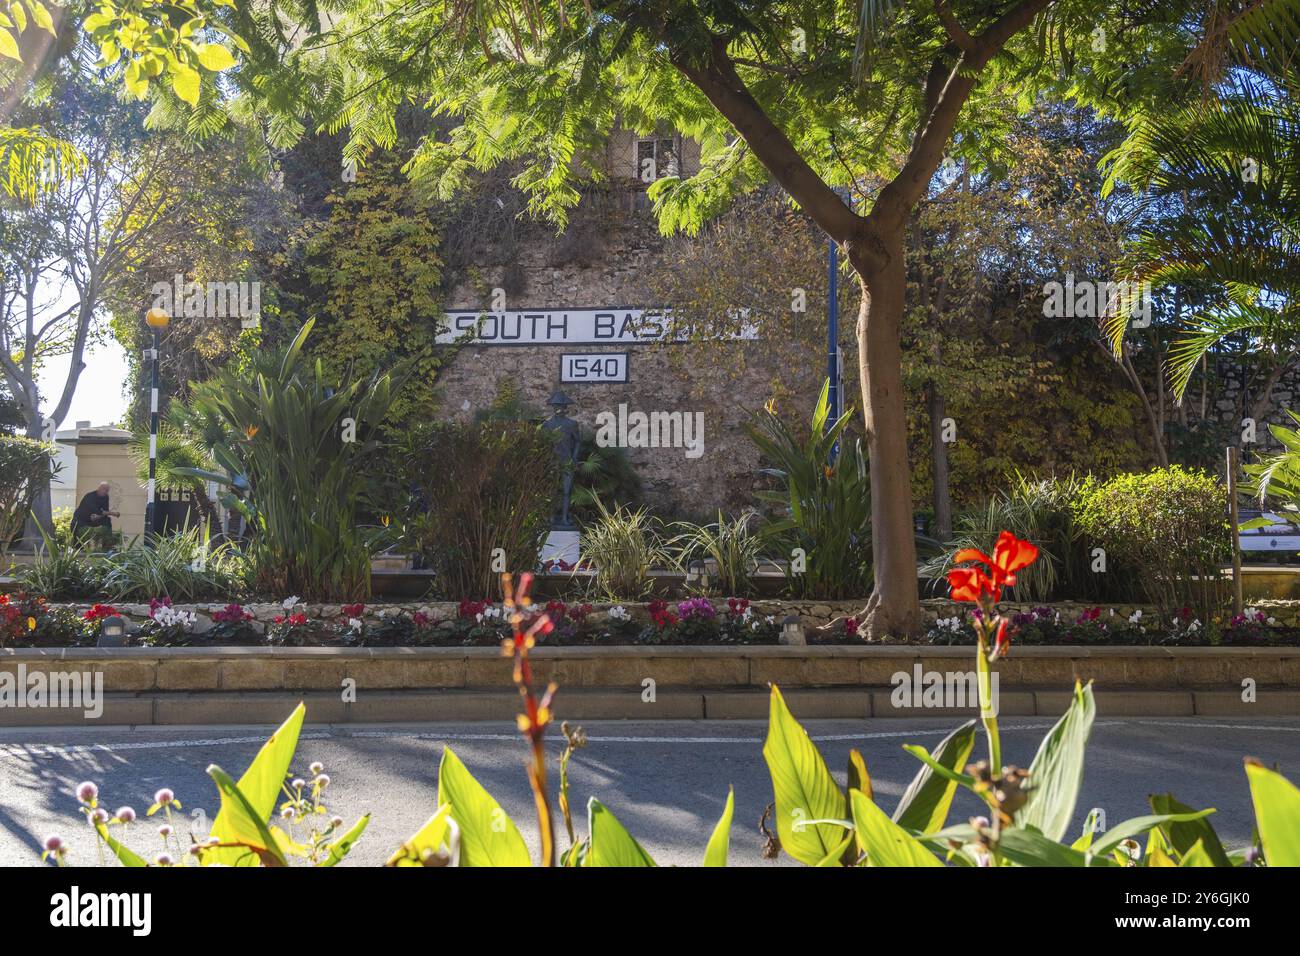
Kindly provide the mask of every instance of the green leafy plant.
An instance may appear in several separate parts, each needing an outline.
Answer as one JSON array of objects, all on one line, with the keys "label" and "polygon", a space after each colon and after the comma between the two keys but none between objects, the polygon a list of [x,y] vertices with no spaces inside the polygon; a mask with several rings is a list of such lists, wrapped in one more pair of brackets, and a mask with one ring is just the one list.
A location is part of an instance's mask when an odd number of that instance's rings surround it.
[{"label": "green leafy plant", "polygon": [[165,596],[178,601],[191,601],[237,594],[245,588],[246,563],[241,553],[228,543],[207,548],[201,528],[195,527],[178,533],[155,536],[147,546],[137,538],[124,548],[100,559],[100,591],[113,601],[139,600]]},{"label": "green leafy plant", "polygon": [[22,529],[27,518],[33,496],[59,471],[53,460],[53,449],[50,444],[21,436],[0,435],[0,565],[5,564],[10,544]]},{"label": "green leafy plant", "polygon": [[53,600],[95,596],[100,592],[101,568],[93,559],[89,543],[46,533],[41,529],[44,547],[36,556],[34,562],[15,569],[15,575],[25,589]]},{"label": "green leafy plant", "polygon": [[644,508],[631,509],[625,506],[616,506],[611,511],[598,499],[595,503],[596,518],[583,525],[580,540],[580,564],[590,566],[595,571],[594,588],[601,596],[610,600],[640,598],[652,588],[650,573],[653,568],[677,568],[672,551],[664,542],[659,521]]},{"label": "green leafy plant", "polygon": [[954,536],[941,551],[923,565],[921,573],[938,586],[952,566],[952,555],[965,548],[992,549],[1000,532],[1006,528],[1019,537],[1035,542],[1040,548],[1040,559],[1009,588],[1011,599],[1020,602],[1045,602],[1055,598],[1127,600],[1139,593],[1130,576],[1095,574],[1090,568],[1091,556],[1083,545],[1083,537],[1074,520],[1074,506],[1096,486],[1093,478],[1071,475],[1065,478],[1028,476],[1017,472],[1010,477],[1009,486],[980,506],[958,514],[954,523]]},{"label": "green leafy plant", "polygon": [[666,542],[665,547],[676,550],[676,563],[689,571],[693,562],[704,562],[704,571],[716,585],[712,590],[729,595],[745,595],[750,593],[749,577],[759,569],[762,559],[763,537],[755,530],[758,514],[749,510],[728,520],[719,509],[716,523],[698,524],[687,521],[677,521],[670,527],[679,530],[677,534]]},{"label": "green leafy plant", "polygon": [[406,507],[404,537],[437,573],[437,587],[453,599],[476,599],[493,592],[503,559],[508,567],[535,567],[550,524],[554,499],[556,465],[551,437],[532,423],[491,419],[471,424],[435,424],[418,427],[402,442],[402,485],[413,493]]},{"label": "green leafy plant", "polygon": [[214,481],[227,489],[221,503],[245,516],[253,532],[248,547],[256,589],[269,594],[298,594],[307,599],[355,599],[370,594],[370,555],[379,548],[382,533],[359,521],[373,488],[365,467],[378,446],[375,431],[405,379],[405,369],[336,385],[327,379],[319,361],[306,368],[301,352],[314,324],[309,319],[284,351],[260,353],[245,367],[226,367],[213,379],[193,387],[191,403],[198,412],[222,421],[226,433],[212,448],[213,458],[224,472],[178,466],[174,474]]},{"label": "green leafy plant", "polygon": [[1230,536],[1226,518],[1226,492],[1211,475],[1174,466],[1142,473],[1124,474],[1082,489],[1072,508],[1075,524],[1089,551],[1098,547],[1104,550],[1107,575],[1131,575],[1146,598],[1167,616],[1184,607],[1193,608],[1204,622],[1221,612],[1228,596],[1221,570],[1229,559]]},{"label": "green leafy plant", "polygon": [[[206,770],[220,794],[220,809],[206,838],[186,847],[175,829],[172,813],[183,806],[170,789],[160,789],[146,815],[161,815],[167,822],[161,830],[162,851],[149,860],[126,845],[126,839],[113,836],[113,827],[121,834],[138,818],[128,807],[111,816],[99,806],[98,787],[86,782],[77,787],[77,797],[100,842],[124,867],[177,866],[285,867],[297,858],[315,867],[333,867],[348,854],[369,824],[369,813],[345,830],[343,819],[329,814],[322,798],[330,780],[318,763],[309,767],[310,779],[287,780],[306,712],[301,703],[263,746],[237,783],[215,763]],[[59,837],[46,838],[44,858],[51,857],[60,865],[67,865],[68,848]],[[279,803],[279,825],[270,823]]]},{"label": "green leafy plant", "polygon": [[[871,500],[868,465],[860,440],[849,441],[845,433],[854,413],[851,408],[831,423],[828,382],[824,383],[805,436],[798,435],[774,411],[765,410],[747,430],[752,440],[770,464],[761,473],[781,481],[784,489],[759,491],[759,499],[777,507],[781,516],[769,522],[763,533],[785,554],[801,552],[791,563],[788,579],[790,590],[795,596],[828,599],[856,597],[870,592],[872,583]],[[832,467],[830,454],[837,444],[841,445]]]}]

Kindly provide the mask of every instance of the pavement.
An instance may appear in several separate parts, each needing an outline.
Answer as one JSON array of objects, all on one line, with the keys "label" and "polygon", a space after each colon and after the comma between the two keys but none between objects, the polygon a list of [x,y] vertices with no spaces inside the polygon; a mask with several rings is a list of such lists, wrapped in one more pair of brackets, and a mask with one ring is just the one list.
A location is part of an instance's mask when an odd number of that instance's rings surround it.
[{"label": "pavement", "polygon": [[[205,768],[214,762],[238,777],[272,728],[173,727],[0,729],[0,866],[35,865],[43,836],[56,831],[73,844],[72,863],[95,863],[95,842],[78,810],[72,789],[83,779],[97,782],[105,807],[133,806],[142,817],[157,789],[169,786],[182,802],[185,821],[202,834],[219,806]],[[571,797],[580,834],[585,831],[586,799],[597,795],[661,865],[697,865],[732,784],[737,798],[731,841],[731,865],[764,865],[758,822],[772,791],[761,749],[767,726],[763,721],[655,721],[592,721],[584,724],[591,742],[571,761]],[[344,865],[378,865],[434,812],[438,759],[448,743],[515,820],[536,854],[535,823],[524,767],[525,749],[513,727],[497,723],[307,726],[293,768],[303,774],[311,761],[322,761],[331,777],[328,808],[350,821],[369,810],[373,822]],[[1072,833],[1078,831],[1090,807],[1103,808],[1109,825],[1148,812],[1147,794],[1168,791],[1193,807],[1217,807],[1211,820],[1229,847],[1248,843],[1254,818],[1241,757],[1251,755],[1300,781],[1300,716],[1263,719],[1101,719],[1095,724]],[[877,798],[890,811],[919,765],[900,745],[913,742],[932,747],[954,726],[949,718],[897,718],[865,720],[811,720],[804,723],[842,784],[849,749],[856,746],[865,756]],[[1003,718],[1003,760],[1027,767],[1051,722],[1040,718]],[[150,856],[160,849],[153,822],[133,825],[127,844]],[[949,821],[964,820],[981,809],[976,799],[961,791]],[[563,743],[557,731],[550,743],[556,757]],[[559,847],[569,845],[560,826]]]}]

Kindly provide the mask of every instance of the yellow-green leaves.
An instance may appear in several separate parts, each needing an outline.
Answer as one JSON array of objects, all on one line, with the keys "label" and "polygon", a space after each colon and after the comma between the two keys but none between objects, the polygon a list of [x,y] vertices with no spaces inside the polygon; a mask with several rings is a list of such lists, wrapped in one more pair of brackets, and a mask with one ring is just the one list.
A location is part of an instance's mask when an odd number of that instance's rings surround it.
[{"label": "yellow-green leaves", "polygon": [[729,837],[734,811],[734,788],[730,788],[723,813],[716,826],[706,847],[702,866],[709,867],[726,867],[729,846]]},{"label": "yellow-green leaves", "polygon": [[195,47],[199,61],[205,69],[214,72],[220,72],[234,66],[236,62],[234,56],[226,47],[216,43],[209,43],[205,44],[199,44]]},{"label": "yellow-green leaves", "polygon": [[329,844],[327,856],[316,865],[320,867],[332,867],[342,860],[351,850],[370,822],[370,814],[366,813],[341,837]]},{"label": "yellow-green leaves", "polygon": [[460,844],[458,827],[450,816],[451,806],[443,804],[430,819],[389,858],[385,865],[391,867],[423,866],[433,854],[442,853],[447,865],[457,865]]},{"label": "yellow-green leaves", "polygon": [[530,866],[530,859],[526,845],[517,828],[497,802],[472,776],[450,747],[445,747],[439,770],[438,803],[448,806],[461,831],[460,862],[461,866]]},{"label": "yellow-green leaves", "polygon": [[232,866],[287,865],[280,841],[269,830],[265,816],[260,815],[251,802],[229,776],[219,767],[213,765],[208,768],[208,774],[215,782],[221,795],[221,807],[218,817],[222,832],[217,835],[218,825],[214,823],[212,834],[224,844],[238,844],[218,847],[203,853],[203,864],[223,863]]},{"label": "yellow-green leaves", "polygon": [[773,685],[771,694],[769,728],[763,751],[773,782],[777,831],[782,847],[795,859],[808,865],[816,865],[844,842],[844,828],[833,824],[805,824],[805,820],[844,819],[847,811],[844,795],[827,768],[822,757],[802,727],[790,713],[777,687]]},{"label": "yellow-green leaves", "polygon": [[850,796],[854,826],[859,846],[867,856],[867,865],[877,867],[941,867],[943,863],[918,840],[892,820],[859,790],[851,790]]},{"label": "yellow-green leaves", "polygon": [[[211,836],[221,842],[244,842],[252,823],[247,817],[255,818],[262,831],[274,810],[296,749],[305,714],[305,707],[301,702],[280,728],[268,739],[235,787],[241,799],[228,798],[213,770],[224,777],[219,768],[210,768],[209,773],[222,789],[222,807],[212,825]],[[229,865],[256,865],[257,860],[239,848],[220,848],[205,853],[205,862]],[[265,839],[273,844],[268,831]]]},{"label": "yellow-green leaves", "polygon": [[1271,867],[1300,867],[1300,790],[1280,774],[1265,767],[1256,761],[1248,760],[1245,767],[1255,811],[1257,828],[1266,863]]},{"label": "yellow-green leaves", "polygon": [[149,866],[145,860],[111,836],[106,826],[101,823],[95,823],[95,828],[99,835],[116,857],[125,867],[136,868]]},{"label": "yellow-green leaves", "polygon": [[590,846],[582,864],[588,867],[655,867],[655,862],[609,810],[592,797],[588,803]]},{"label": "yellow-green leaves", "polygon": [[179,98],[193,106],[197,105],[199,98],[201,84],[199,71],[178,61],[172,61],[169,65],[169,70],[173,90]]},{"label": "yellow-green leaves", "polygon": [[[925,833],[940,829],[944,826],[959,780],[936,771],[928,762],[923,761],[923,765],[901,797],[893,815],[893,820],[904,828]],[[976,726],[975,721],[968,721],[941,741],[929,755],[934,764],[958,774],[965,764],[975,744]]]},{"label": "yellow-green leaves", "polygon": [[1055,842],[1061,840],[1068,829],[1082,780],[1085,752],[1095,714],[1095,702],[1090,684],[1082,687],[1076,683],[1074,697],[1068,710],[1044,739],[1029,769],[1031,785],[1027,802],[1016,817],[1017,827],[1032,826]]}]

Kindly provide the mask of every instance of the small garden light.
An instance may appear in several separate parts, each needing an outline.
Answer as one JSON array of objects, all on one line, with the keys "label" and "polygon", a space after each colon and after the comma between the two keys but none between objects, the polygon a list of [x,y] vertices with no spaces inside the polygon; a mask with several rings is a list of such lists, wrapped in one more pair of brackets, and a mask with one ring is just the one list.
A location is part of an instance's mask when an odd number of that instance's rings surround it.
[{"label": "small garden light", "polygon": [[801,646],[807,644],[798,615],[786,615],[782,622],[780,644]]},{"label": "small garden light", "polygon": [[126,621],[120,616],[114,615],[103,618],[97,643],[97,647],[121,647],[126,645]]}]

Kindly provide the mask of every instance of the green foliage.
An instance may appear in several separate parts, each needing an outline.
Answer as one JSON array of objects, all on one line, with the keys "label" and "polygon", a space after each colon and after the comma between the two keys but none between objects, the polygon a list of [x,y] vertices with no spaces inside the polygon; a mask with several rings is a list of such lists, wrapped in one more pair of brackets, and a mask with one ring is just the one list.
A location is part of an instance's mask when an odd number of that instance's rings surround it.
[{"label": "green foliage", "polygon": [[26,591],[45,596],[48,600],[63,600],[95,596],[99,594],[102,577],[102,566],[95,561],[88,542],[73,540],[69,537],[46,534],[42,528],[43,548],[39,550],[33,563],[15,568],[15,575]]},{"label": "green foliage", "polygon": [[580,540],[580,563],[588,565],[595,573],[594,587],[601,596],[611,601],[640,598],[651,589],[650,571],[659,568],[672,569],[676,567],[672,553],[664,542],[659,521],[644,508],[631,509],[625,506],[617,506],[610,510],[597,499],[595,519],[582,525]]},{"label": "green foliage", "polygon": [[433,385],[443,358],[433,340],[442,311],[441,231],[437,222],[438,209],[420,198],[400,169],[400,159],[394,152],[376,156],[356,173],[355,182],[330,181],[339,187],[327,197],[328,214],[324,219],[308,218],[290,237],[284,248],[269,257],[268,267],[282,308],[292,314],[314,316],[316,323],[307,353],[320,360],[330,379],[366,378],[400,360],[412,363],[411,386],[395,397],[384,430],[393,434],[433,417]]},{"label": "green foliage", "polygon": [[301,351],[313,325],[309,319],[286,350],[262,353],[247,369],[224,368],[217,377],[194,387],[191,405],[221,422],[225,430],[212,455],[225,473],[179,468],[176,473],[216,481],[229,489],[222,501],[248,519],[253,535],[248,549],[256,588],[264,593],[297,595],[307,599],[358,599],[369,595],[371,554],[378,544],[378,534],[359,521],[373,486],[365,470],[379,446],[375,433],[405,379],[405,369],[340,383],[327,377],[319,360],[307,368]]},{"label": "green foliage", "polygon": [[58,470],[54,464],[54,449],[50,444],[23,437],[0,435],[0,560],[7,553],[10,543],[21,530],[27,518],[33,496],[47,484],[50,478]]},{"label": "green foliage", "polygon": [[451,598],[473,600],[492,593],[503,568],[534,569],[551,520],[556,488],[554,450],[551,435],[531,423],[489,420],[475,424],[436,423],[419,426],[398,440],[401,484],[411,499],[405,507],[404,536],[437,573],[437,587]]},{"label": "green foliage", "polygon": [[[759,491],[759,499],[780,508],[781,516],[769,522],[763,534],[785,555],[803,549],[803,571],[792,569],[788,577],[790,590],[797,596],[833,599],[859,596],[870,591],[872,572],[870,484],[866,456],[859,440],[849,441],[846,431],[854,413],[847,409],[835,422],[829,422],[829,382],[824,384],[805,437],[801,437],[773,411],[765,410],[747,432],[770,466],[760,472],[783,483],[782,491]],[[837,442],[841,445],[833,468],[830,464],[831,450]]]},{"label": "green foliage", "polygon": [[946,594],[946,575],[952,566],[952,555],[962,548],[974,548],[990,554],[1001,530],[1009,530],[1019,538],[1033,542],[1040,548],[1040,559],[1017,575],[1017,582],[1007,590],[1010,599],[1021,602],[1045,602],[1066,597],[1077,600],[1106,597],[1121,599],[1133,596],[1121,589],[1133,582],[1125,576],[1098,575],[1091,570],[1091,554],[1073,516],[1076,503],[1096,485],[1092,477],[1034,477],[1016,472],[1008,479],[1009,487],[998,492],[981,506],[960,512],[954,520],[954,538],[945,544],[943,552],[922,565],[922,575],[932,581],[936,589]]},{"label": "green foliage", "polygon": [[100,592],[113,601],[136,600],[169,597],[178,602],[189,602],[237,595],[245,590],[246,565],[243,557],[232,545],[224,543],[210,550],[200,528],[191,528],[179,533],[156,536],[147,546],[137,539],[124,548],[96,559]]},{"label": "green foliage", "polygon": [[1220,571],[1229,559],[1230,538],[1226,518],[1226,491],[1207,473],[1172,466],[1143,473],[1125,474],[1083,487],[1072,507],[1074,521],[1087,549],[1104,548],[1107,575],[1132,576],[1148,600],[1167,615],[1185,606],[1195,609],[1201,620],[1210,621],[1222,608],[1228,594]]},{"label": "green foliage", "polygon": [[[1262,505],[1267,499],[1278,503],[1278,510],[1293,523],[1300,523],[1300,430],[1277,425],[1269,425],[1270,431],[1283,448],[1279,454],[1263,456],[1256,464],[1243,466],[1249,480],[1240,486],[1241,491],[1255,496]],[[1287,410],[1288,416],[1300,426],[1300,418],[1294,412]]]},{"label": "green foliage", "polygon": [[714,585],[713,590],[729,596],[744,596],[750,593],[749,577],[759,569],[763,543],[763,537],[755,531],[756,513],[748,511],[728,520],[719,509],[716,523],[698,524],[687,521],[676,522],[671,526],[679,532],[665,543],[665,547],[675,550],[675,563],[689,572],[693,561],[705,562],[705,571]]}]

